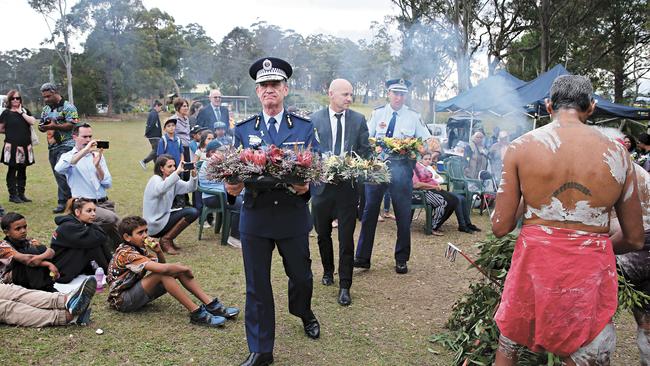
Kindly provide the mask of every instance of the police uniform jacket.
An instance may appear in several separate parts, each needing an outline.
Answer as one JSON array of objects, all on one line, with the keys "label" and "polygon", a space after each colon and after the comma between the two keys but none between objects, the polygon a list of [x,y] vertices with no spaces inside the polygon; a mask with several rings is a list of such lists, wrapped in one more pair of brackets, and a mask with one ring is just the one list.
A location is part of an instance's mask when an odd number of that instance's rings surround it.
[{"label": "police uniform jacket", "polygon": [[[244,196],[240,219],[240,231],[247,234],[276,239],[288,238],[308,233],[312,227],[312,222],[308,207],[310,192],[300,195],[291,192],[284,186],[253,183],[245,183]],[[276,141],[272,141],[267,129],[263,114],[254,115],[236,125],[234,146],[247,148],[262,145],[269,146],[273,144],[282,148],[309,148],[314,151],[319,151],[319,145],[314,133],[313,124],[307,119],[292,113],[287,113],[285,108]],[[229,201],[234,197],[229,196]]]}]

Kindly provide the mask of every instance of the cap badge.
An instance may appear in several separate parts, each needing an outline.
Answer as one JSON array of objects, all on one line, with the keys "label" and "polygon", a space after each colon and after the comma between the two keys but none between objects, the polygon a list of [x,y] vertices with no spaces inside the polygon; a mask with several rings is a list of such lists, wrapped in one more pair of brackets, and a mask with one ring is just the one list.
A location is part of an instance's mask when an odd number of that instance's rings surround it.
[{"label": "cap badge", "polygon": [[270,71],[272,68],[272,63],[269,59],[265,59],[262,65],[264,70],[266,71]]},{"label": "cap badge", "polygon": [[405,80],[403,79],[399,79],[399,84],[404,85],[405,84]]}]

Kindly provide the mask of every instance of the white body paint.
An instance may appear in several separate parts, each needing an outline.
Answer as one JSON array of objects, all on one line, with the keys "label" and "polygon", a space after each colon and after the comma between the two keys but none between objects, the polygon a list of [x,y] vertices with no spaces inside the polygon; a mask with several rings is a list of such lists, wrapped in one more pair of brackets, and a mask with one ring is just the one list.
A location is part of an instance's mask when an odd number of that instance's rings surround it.
[{"label": "white body paint", "polygon": [[638,193],[641,203],[643,223],[644,230],[650,230],[650,174],[638,164],[633,164],[635,171],[637,179]]},{"label": "white body paint", "polygon": [[558,150],[561,144],[560,138],[556,130],[560,125],[556,122],[552,122],[544,126],[534,130],[529,133],[529,134],[532,139],[541,143],[550,150],[554,153]]},{"label": "white body paint", "polygon": [[580,201],[576,202],[575,208],[572,210],[565,208],[560,200],[552,196],[550,205],[544,205],[537,209],[527,205],[527,209],[525,214],[525,218],[530,219],[534,215],[544,220],[566,222],[566,221],[577,222],[591,226],[607,226],[609,222],[609,214],[605,207],[591,207],[587,201]]},{"label": "white body paint", "polygon": [[620,150],[616,150],[608,149],[607,152],[603,153],[604,161],[609,167],[611,173],[614,178],[618,183],[623,184],[625,181],[629,158],[623,154],[622,154]]},{"label": "white body paint", "polygon": [[640,353],[641,365],[650,365],[650,334],[642,329],[638,327],[637,336],[637,343]]},{"label": "white body paint", "polygon": [[616,346],[616,333],[613,325],[610,321],[594,340],[587,345],[579,349],[570,356],[577,366],[604,365],[609,365],[611,356],[612,356]]}]

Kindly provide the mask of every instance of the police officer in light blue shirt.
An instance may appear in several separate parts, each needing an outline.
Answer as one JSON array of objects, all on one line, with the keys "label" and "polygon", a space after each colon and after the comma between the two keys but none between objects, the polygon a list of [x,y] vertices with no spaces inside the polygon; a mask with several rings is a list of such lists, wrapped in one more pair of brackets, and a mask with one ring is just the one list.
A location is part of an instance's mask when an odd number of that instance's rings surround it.
[{"label": "police officer in light blue shirt", "polygon": [[[389,157],[389,165],[391,173],[391,184],[365,185],[365,205],[362,217],[362,224],[355,257],[354,267],[369,269],[381,201],[387,189],[390,193],[397,222],[397,239],[395,249],[396,273],[403,274],[408,272],[407,261],[409,260],[411,243],[410,236],[412,180],[413,170],[415,161],[405,158]],[[431,137],[430,133],[421,120],[419,114],[404,105],[411,82],[403,79],[395,79],[386,81],[389,103],[374,110],[368,124],[369,136],[377,138],[389,137],[400,138],[421,138],[425,140]]]},{"label": "police officer in light blue shirt", "polygon": [[[301,319],[307,336],[314,339],[320,336],[320,325],[311,309],[311,300],[313,288],[313,278],[309,247],[309,233],[312,227],[312,222],[308,207],[310,196],[308,184],[272,184],[246,183],[240,219],[240,231],[246,282],[246,308],[245,312],[246,334],[250,355],[242,365],[249,366],[272,364],[275,333],[275,311],[270,276],[270,269],[273,250],[276,246],[283,259],[283,264],[288,278],[289,312]],[[235,128],[235,147],[258,147],[262,145],[275,145],[283,148],[318,149],[318,142],[315,137],[314,128],[310,121],[287,111],[282,102],[288,94],[287,79],[292,75],[292,68],[285,60],[269,57],[256,61],[248,71],[256,83],[256,93],[263,107],[262,112],[238,123]],[[236,184],[225,183],[228,199],[231,204],[244,187],[244,183]]]}]

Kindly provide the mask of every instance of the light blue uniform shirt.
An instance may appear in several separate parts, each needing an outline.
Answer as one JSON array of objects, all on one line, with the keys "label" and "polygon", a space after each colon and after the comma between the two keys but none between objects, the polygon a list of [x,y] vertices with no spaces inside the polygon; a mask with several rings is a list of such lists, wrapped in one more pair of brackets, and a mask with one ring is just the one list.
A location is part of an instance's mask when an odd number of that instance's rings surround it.
[{"label": "light blue uniform shirt", "polygon": [[111,188],[112,184],[112,177],[108,169],[104,155],[101,157],[100,166],[104,173],[104,178],[100,181],[97,175],[97,170],[93,162],[93,153],[88,153],[75,164],[71,164],[71,159],[78,151],[76,146],[71,150],[61,155],[60,159],[55,166],[55,171],[61,174],[65,175],[73,197],[81,197],[91,199],[99,199],[107,197],[106,189]]},{"label": "light blue uniform shirt", "polygon": [[[214,191],[225,192],[225,187],[223,182],[217,181],[208,180],[206,177],[207,163],[208,162],[204,161],[199,170],[198,177],[199,178],[198,183],[199,187],[203,189],[214,190]],[[203,192],[201,197],[204,199],[215,195]]]},{"label": "light blue uniform shirt", "polygon": [[[410,109],[406,106],[402,106],[397,112],[397,117],[395,127],[393,133],[393,138],[405,138],[410,137],[421,138],[425,140],[431,137],[429,130],[422,122],[418,113]],[[385,137],[392,115],[394,111],[388,103],[385,106],[375,109],[371,117],[368,122],[369,137],[381,138]]]}]

